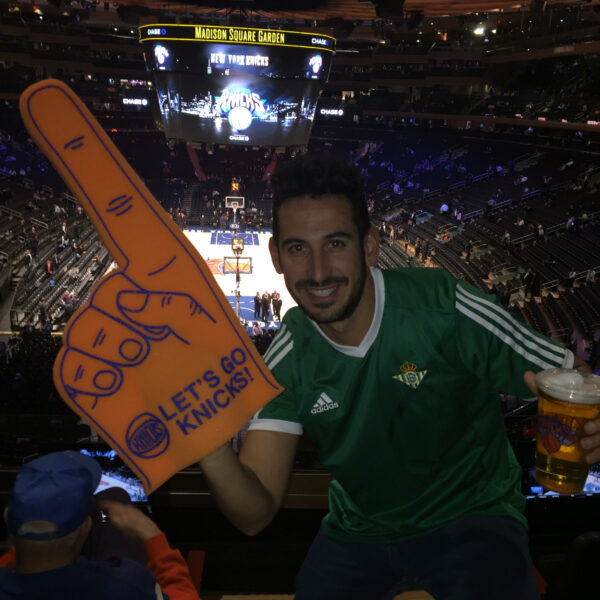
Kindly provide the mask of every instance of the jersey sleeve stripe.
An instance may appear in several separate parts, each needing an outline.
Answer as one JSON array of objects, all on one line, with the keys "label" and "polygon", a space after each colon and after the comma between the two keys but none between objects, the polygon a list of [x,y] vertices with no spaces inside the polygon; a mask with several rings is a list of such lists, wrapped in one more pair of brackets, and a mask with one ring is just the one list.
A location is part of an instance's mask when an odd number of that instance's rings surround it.
[{"label": "jersey sleeve stripe", "polygon": [[456,309],[467,316],[498,337],[503,342],[510,346],[516,352],[534,364],[545,370],[551,368],[561,366],[563,361],[554,359],[555,363],[548,363],[538,356],[533,355],[525,348],[517,343],[514,338],[510,337],[482,317],[457,302]]},{"label": "jersey sleeve stripe", "polygon": [[295,422],[276,419],[260,419],[259,412],[250,423],[248,429],[251,430],[264,430],[300,435],[303,433],[303,428],[301,424]]},{"label": "jersey sleeve stripe", "polygon": [[519,323],[514,318],[492,302],[484,300],[457,287],[457,297],[456,302],[472,308],[495,322],[530,349],[551,360],[558,360],[562,361],[564,357],[564,348],[554,344],[542,336],[538,336],[534,333]]},{"label": "jersey sleeve stripe", "polygon": [[280,347],[286,343],[291,336],[291,332],[287,331],[286,325],[283,325],[277,335],[274,339],[265,353],[263,358],[265,362],[269,360],[273,354],[275,354]]},{"label": "jersey sleeve stripe", "polygon": [[509,322],[526,336],[534,340],[536,344],[544,346],[552,351],[557,352],[562,356],[564,350],[543,336],[537,335],[520,323],[511,315],[491,301],[480,297],[464,289],[459,285],[457,285],[457,292],[460,297],[465,296],[480,304],[489,308],[498,314],[504,319]]},{"label": "jersey sleeve stripe", "polygon": [[267,367],[272,371],[275,367],[293,348],[294,343],[292,339],[286,346],[282,348],[280,352],[267,361]]}]

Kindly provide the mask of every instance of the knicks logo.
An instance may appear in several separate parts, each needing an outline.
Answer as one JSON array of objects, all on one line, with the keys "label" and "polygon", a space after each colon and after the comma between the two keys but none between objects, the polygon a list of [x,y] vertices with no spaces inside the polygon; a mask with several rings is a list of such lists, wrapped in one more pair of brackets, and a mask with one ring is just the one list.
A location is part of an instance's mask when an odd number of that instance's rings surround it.
[{"label": "knicks logo", "polygon": [[167,429],[163,422],[157,417],[151,413],[147,412],[141,414],[133,420],[127,428],[126,437],[127,446],[132,453],[141,458],[153,458],[158,456],[164,452],[169,446],[169,434]]},{"label": "knicks logo", "polygon": [[223,274],[223,259],[207,259],[205,261],[210,270],[213,275]]},{"label": "knicks logo", "polygon": [[260,98],[260,95],[246,88],[230,88],[224,90],[221,95],[215,98],[215,107],[219,115],[227,115],[228,121],[233,128],[238,131],[242,131],[248,128],[251,124],[254,116],[260,117],[265,113],[264,100]]},{"label": "knicks logo", "polygon": [[552,414],[543,414],[538,417],[538,435],[540,436],[543,447],[550,454],[558,451],[561,446],[571,446],[577,440],[577,431],[580,424],[578,419],[572,416]]},{"label": "knicks logo", "polygon": [[210,270],[213,275],[219,275],[236,273],[238,266],[240,273],[252,274],[252,265],[247,262],[239,262],[239,265],[236,260],[230,258],[225,260],[221,259],[207,259],[205,261]]}]

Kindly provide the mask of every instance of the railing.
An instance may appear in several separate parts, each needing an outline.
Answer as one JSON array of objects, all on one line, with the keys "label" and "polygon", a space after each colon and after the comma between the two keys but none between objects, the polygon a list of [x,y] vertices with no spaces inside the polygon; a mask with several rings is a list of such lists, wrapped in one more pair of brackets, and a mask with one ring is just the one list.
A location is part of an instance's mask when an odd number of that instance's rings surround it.
[{"label": "railing", "polygon": [[483,209],[478,209],[467,213],[465,213],[462,218],[463,221],[472,219],[476,217],[480,216],[484,213]]},{"label": "railing", "polygon": [[569,341],[569,330],[566,328],[559,328],[557,329],[551,329],[547,332],[547,336],[551,338],[564,343]]},{"label": "railing", "polygon": [[434,189],[424,194],[424,198],[432,198],[437,196],[441,194],[442,192],[443,191],[439,188]]},{"label": "railing", "polygon": [[21,219],[23,218],[23,214],[20,212],[12,208],[5,206],[0,206],[0,211],[18,218]]},{"label": "railing", "polygon": [[32,217],[31,216],[30,221],[31,223],[36,226],[43,229],[48,229],[48,224],[45,222],[36,218]]},{"label": "railing", "polygon": [[74,195],[67,191],[64,191],[62,194],[62,198],[75,204],[77,204],[78,203],[76,198]]},{"label": "railing", "polygon": [[541,288],[545,290],[549,291],[556,288],[560,285],[561,281],[560,279],[555,279],[546,282],[542,284]]},{"label": "railing", "polygon": [[481,174],[473,177],[472,182],[476,182],[481,181],[490,177],[490,173],[489,172],[485,172]]},{"label": "railing", "polygon": [[456,189],[459,189],[465,186],[466,185],[466,181],[465,180],[461,180],[461,181],[455,183],[448,186],[448,191],[452,191]]},{"label": "railing", "polygon": [[512,197],[508,199],[503,201],[499,203],[494,204],[491,208],[492,208],[492,212],[499,210],[511,205],[512,203]]},{"label": "railing", "polygon": [[527,234],[522,236],[514,239],[512,241],[513,245],[521,244],[527,242],[534,240],[536,236],[537,235],[533,233],[529,233]]},{"label": "railing", "polygon": [[490,271],[490,275],[494,276],[498,273],[504,269],[507,269],[513,266],[511,263],[505,262],[507,263],[502,263],[491,268]]}]

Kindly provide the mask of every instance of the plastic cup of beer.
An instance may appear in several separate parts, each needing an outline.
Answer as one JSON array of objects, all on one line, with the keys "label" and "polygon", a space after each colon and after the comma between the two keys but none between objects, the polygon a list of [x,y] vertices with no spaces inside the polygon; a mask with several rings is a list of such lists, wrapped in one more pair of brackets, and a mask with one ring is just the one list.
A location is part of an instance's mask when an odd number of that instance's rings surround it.
[{"label": "plastic cup of beer", "polygon": [[538,483],[546,489],[567,494],[579,493],[583,490],[589,471],[589,465],[586,461],[584,451],[579,444],[580,438],[585,436],[583,426],[588,420],[597,418],[600,413],[600,376],[583,374],[573,369],[550,369],[536,374],[538,390],[538,420],[536,450],[536,471]]}]

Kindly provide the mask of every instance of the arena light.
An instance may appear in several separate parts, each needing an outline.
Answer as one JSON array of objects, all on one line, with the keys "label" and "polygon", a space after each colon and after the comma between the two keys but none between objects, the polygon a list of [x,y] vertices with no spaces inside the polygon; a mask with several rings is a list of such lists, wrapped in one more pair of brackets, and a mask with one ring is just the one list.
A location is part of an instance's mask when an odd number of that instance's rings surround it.
[{"label": "arena light", "polygon": [[477,26],[473,31],[474,34],[479,36],[483,36],[485,32],[485,30],[483,26]]}]

